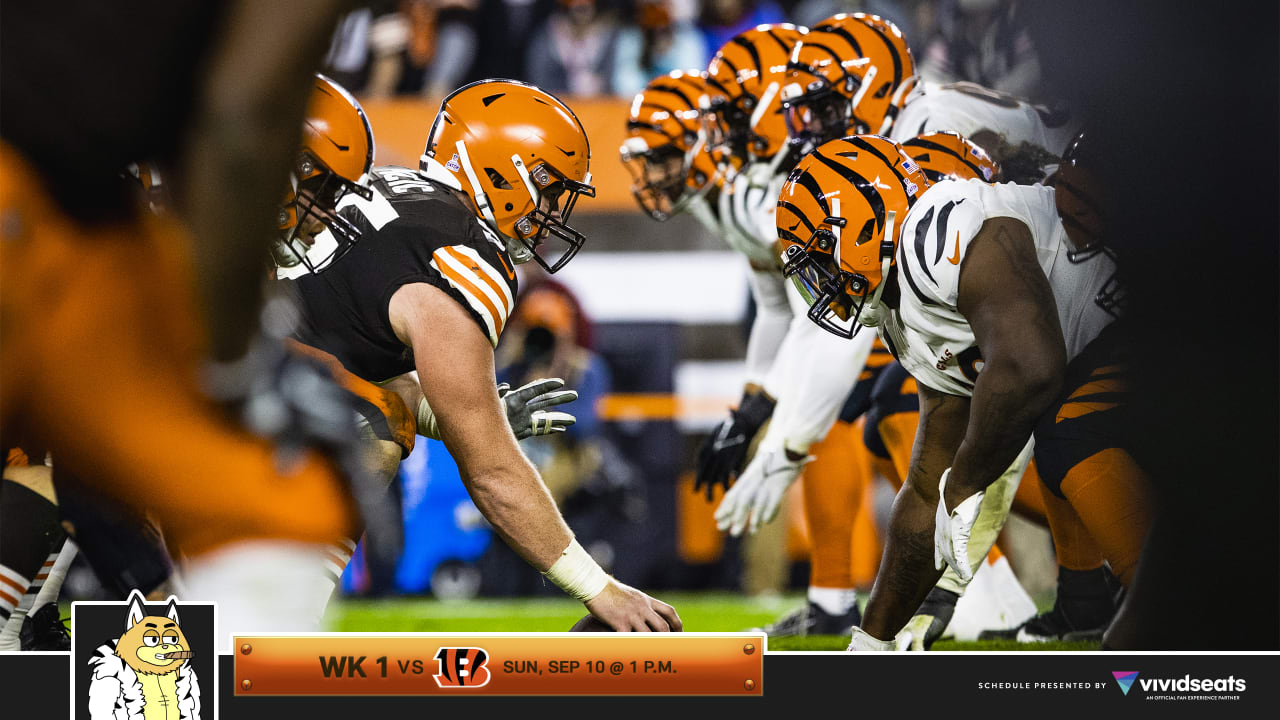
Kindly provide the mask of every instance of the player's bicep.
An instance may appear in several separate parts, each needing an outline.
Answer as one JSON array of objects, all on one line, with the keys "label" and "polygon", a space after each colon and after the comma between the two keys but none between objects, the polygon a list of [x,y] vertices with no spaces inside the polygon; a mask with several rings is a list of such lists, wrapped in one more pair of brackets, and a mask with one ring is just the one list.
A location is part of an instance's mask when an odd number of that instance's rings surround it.
[{"label": "player's bicep", "polygon": [[1033,239],[1026,224],[1011,218],[993,218],[986,221],[970,245],[960,272],[957,307],[971,326],[987,367],[1006,361],[1035,374],[1059,375],[1065,363],[1065,346],[1055,300],[1048,280],[1039,264]]},{"label": "player's bicep", "polygon": [[389,314],[395,334],[413,349],[422,391],[435,415],[444,441],[458,464],[464,478],[509,461],[511,453],[519,454],[496,391],[492,349],[486,336],[467,311],[441,289],[424,282],[401,286],[390,299]]}]

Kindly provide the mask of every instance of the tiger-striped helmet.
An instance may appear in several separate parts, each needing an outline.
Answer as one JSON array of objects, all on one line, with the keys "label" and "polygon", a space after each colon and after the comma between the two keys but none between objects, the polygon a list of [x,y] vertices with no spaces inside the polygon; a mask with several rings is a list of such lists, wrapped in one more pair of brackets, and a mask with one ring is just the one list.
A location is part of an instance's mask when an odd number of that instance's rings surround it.
[{"label": "tiger-striped helmet", "polygon": [[898,143],[881,136],[865,135],[842,138],[824,144],[803,158],[789,176],[780,193],[776,218],[777,229],[783,252],[784,271],[810,306],[808,317],[825,330],[850,339],[862,325],[878,324],[878,308],[885,278],[893,262],[903,220],[908,210],[930,185],[926,176]]},{"label": "tiger-striped helmet", "polygon": [[632,193],[642,208],[654,219],[663,221],[683,209],[690,200],[707,192],[719,178],[716,164],[708,150],[701,117],[708,86],[704,72],[696,70],[672,71],[654,79],[633,99],[627,124],[627,137],[620,149],[621,160],[633,176]]},{"label": "tiger-striped helmet", "polygon": [[874,15],[841,13],[819,23],[796,45],[789,59],[782,99],[789,135],[806,150],[849,133],[887,133],[916,81],[914,61],[902,33],[893,23]]},{"label": "tiger-striped helmet", "polygon": [[982,148],[955,132],[949,130],[919,135],[901,143],[903,148],[919,165],[931,183],[946,179],[979,179],[991,184],[1000,172],[1000,166]]},{"label": "tiger-striped helmet", "polygon": [[712,91],[706,116],[710,142],[722,165],[731,157],[746,162],[771,159],[785,147],[788,137],[780,100],[787,60],[794,46],[807,30],[788,23],[756,26],[736,36],[719,49],[708,66],[707,75]]}]

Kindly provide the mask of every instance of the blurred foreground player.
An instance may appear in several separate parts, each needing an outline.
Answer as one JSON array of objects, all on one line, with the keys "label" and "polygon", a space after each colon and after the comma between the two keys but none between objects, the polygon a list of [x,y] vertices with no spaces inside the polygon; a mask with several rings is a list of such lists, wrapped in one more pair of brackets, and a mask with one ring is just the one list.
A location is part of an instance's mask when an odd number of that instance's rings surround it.
[{"label": "blurred foreground player", "polygon": [[493,351],[513,309],[516,286],[515,264],[532,260],[554,273],[575,255],[585,238],[566,223],[579,196],[594,196],[589,170],[590,151],[584,129],[566,105],[536,87],[512,81],[490,80],[467,85],[446,97],[432,127],[419,170],[396,167],[373,168],[370,195],[350,197],[338,211],[359,235],[359,241],[321,273],[305,272],[284,281],[298,297],[304,318],[296,338],[304,345],[331,356],[343,370],[363,382],[393,388],[403,402],[397,424],[413,409],[407,432],[411,449],[413,428],[444,441],[476,506],[500,535],[522,557],[614,629],[623,631],[680,630],[681,624],[675,609],[609,577],[575,540],[538,475],[518,447],[495,383]]},{"label": "blurred foreground player", "polygon": [[[60,466],[131,505],[156,513],[172,545],[191,560],[186,574],[191,597],[219,601],[223,631],[306,629],[294,605],[296,583],[323,562],[323,544],[352,531],[348,491],[333,461],[310,448],[317,441],[335,450],[343,441],[332,422],[346,411],[320,376],[278,354],[265,336],[252,345],[273,206],[296,144],[311,70],[324,49],[339,3],[320,4],[301,14],[278,5],[244,2],[217,7],[200,3],[155,2],[128,12],[104,12],[98,3],[22,4],[5,10],[0,105],[0,218],[3,294],[0,298],[0,368],[4,389],[0,425],[6,432],[19,420],[50,448]],[[176,212],[166,219],[147,215],[120,170],[142,158],[173,169]],[[265,403],[278,423],[257,423],[256,434],[239,425]],[[305,394],[280,381],[284,376],[307,377]]]}]

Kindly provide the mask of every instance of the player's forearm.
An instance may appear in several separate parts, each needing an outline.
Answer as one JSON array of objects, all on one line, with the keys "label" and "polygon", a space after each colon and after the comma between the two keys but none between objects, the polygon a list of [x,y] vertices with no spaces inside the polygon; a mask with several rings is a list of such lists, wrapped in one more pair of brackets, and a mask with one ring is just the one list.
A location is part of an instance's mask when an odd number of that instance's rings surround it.
[{"label": "player's forearm", "polygon": [[964,436],[971,408],[969,399],[939,392],[920,383],[920,419],[907,477],[894,502],[881,565],[864,616],[862,628],[878,639],[889,640],[905,625],[941,575],[933,566],[934,526],[937,502],[938,479],[950,464]]},{"label": "player's forearm", "polygon": [[777,402],[769,428],[760,447],[784,447],[794,455],[804,456],[811,445],[826,436],[839,414],[840,410],[862,371],[874,340],[873,332],[864,332],[850,340],[837,337],[803,317],[803,323],[793,328],[778,360],[788,368],[785,376],[778,378]]},{"label": "player's forearm", "polygon": [[463,480],[476,507],[499,535],[523,559],[540,572],[546,572],[559,557],[572,538],[572,533],[564,522],[554,501],[534,468],[521,456],[520,465],[463,475]]},{"label": "player's forearm", "polygon": [[933,564],[934,519],[936,510],[936,499],[916,490],[925,488],[908,482],[897,495],[892,509],[881,562],[863,617],[862,628],[874,637],[884,641],[893,638],[906,624],[942,574]]},{"label": "player's forearm", "polygon": [[776,361],[782,345],[792,323],[792,315],[789,308],[784,288],[776,273],[751,270],[750,281],[752,296],[756,304],[756,313],[751,326],[746,355],[746,376],[748,383],[763,384]]},{"label": "player's forearm", "polygon": [[968,496],[987,487],[1001,476],[1017,457],[1034,431],[1035,425],[1057,395],[1061,382],[1061,375],[1030,363],[1015,360],[1003,361],[997,360],[986,364],[976,384],[971,404],[968,431],[955,456],[948,479],[948,508]]}]

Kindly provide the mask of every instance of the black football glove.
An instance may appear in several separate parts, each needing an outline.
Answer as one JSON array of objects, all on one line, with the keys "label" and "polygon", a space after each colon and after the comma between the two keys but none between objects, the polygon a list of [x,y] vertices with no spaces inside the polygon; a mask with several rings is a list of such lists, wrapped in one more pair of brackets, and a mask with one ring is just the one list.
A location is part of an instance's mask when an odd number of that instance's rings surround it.
[{"label": "black football glove", "polygon": [[694,493],[705,490],[707,501],[713,500],[716,485],[728,488],[732,478],[743,469],[750,444],[761,427],[770,417],[777,403],[765,393],[761,391],[754,393],[745,393],[737,409],[730,411],[729,417],[722,421],[699,449]]}]

